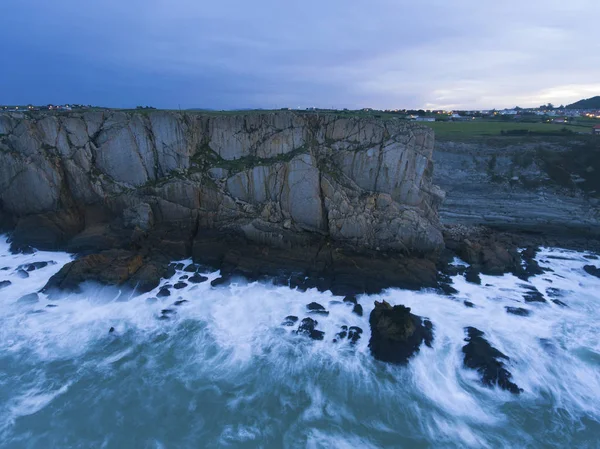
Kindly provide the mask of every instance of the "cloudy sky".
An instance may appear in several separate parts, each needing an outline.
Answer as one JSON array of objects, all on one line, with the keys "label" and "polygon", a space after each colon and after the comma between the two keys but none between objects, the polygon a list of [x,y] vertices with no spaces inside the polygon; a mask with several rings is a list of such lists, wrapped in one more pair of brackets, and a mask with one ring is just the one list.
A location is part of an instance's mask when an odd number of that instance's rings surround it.
[{"label": "cloudy sky", "polygon": [[0,0],[0,104],[38,104],[71,102],[118,107],[149,105],[164,108],[337,107],[414,108],[478,108],[534,106],[549,102],[557,105],[600,94],[600,0],[214,0]]}]

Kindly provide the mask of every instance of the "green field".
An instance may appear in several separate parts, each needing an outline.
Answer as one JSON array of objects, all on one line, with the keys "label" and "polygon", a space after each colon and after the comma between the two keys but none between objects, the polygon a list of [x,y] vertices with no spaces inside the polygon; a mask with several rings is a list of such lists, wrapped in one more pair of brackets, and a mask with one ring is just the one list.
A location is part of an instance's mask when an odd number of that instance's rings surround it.
[{"label": "green field", "polygon": [[516,130],[525,130],[536,133],[560,134],[562,129],[566,129],[576,133],[590,133],[594,122],[583,124],[556,124],[539,122],[535,123],[511,122],[476,120],[471,121],[453,122],[442,122],[422,123],[432,128],[435,132],[437,137],[442,139],[453,138],[468,138],[482,136],[500,136],[504,132]]}]

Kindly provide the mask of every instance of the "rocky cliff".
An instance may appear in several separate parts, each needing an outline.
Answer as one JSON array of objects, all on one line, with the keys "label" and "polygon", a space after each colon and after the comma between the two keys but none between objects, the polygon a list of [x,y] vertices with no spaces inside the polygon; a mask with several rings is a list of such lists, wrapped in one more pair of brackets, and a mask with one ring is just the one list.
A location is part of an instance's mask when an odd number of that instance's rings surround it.
[{"label": "rocky cliff", "polygon": [[175,229],[191,240],[202,230],[222,230],[243,235],[250,241],[285,249],[325,240],[356,249],[426,254],[438,251],[443,245],[437,211],[444,193],[431,183],[433,132],[423,127],[397,121],[335,117],[330,115],[300,115],[289,112],[213,115],[159,111],[146,113],[107,111],[48,115],[0,114],[0,199],[3,215],[16,225],[14,238],[40,247],[57,248],[68,245],[81,250],[88,244],[111,246],[106,225],[124,229],[145,233],[168,229],[166,240]]}]

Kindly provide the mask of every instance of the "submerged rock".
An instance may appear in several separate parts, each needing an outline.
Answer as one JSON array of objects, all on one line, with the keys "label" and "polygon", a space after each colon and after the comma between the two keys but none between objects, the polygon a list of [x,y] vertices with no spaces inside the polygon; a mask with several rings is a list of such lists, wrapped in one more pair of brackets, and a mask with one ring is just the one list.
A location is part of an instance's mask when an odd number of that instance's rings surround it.
[{"label": "submerged rock", "polygon": [[304,318],[301,323],[296,332],[298,334],[306,335],[307,336],[314,340],[323,340],[325,332],[314,329],[319,323],[311,318]]},{"label": "submerged rock", "polygon": [[371,338],[369,344],[372,355],[378,360],[399,364],[406,364],[409,358],[419,351],[420,346],[423,342],[430,347],[433,339],[432,323],[410,313],[411,309],[402,305],[392,306],[385,301],[379,302],[375,301],[375,307],[371,313],[369,320],[371,331]]},{"label": "submerged rock", "polygon": [[470,301],[466,300],[464,300],[463,303],[466,307],[470,308],[474,308],[475,306],[475,304]]},{"label": "submerged rock", "polygon": [[28,272],[22,269],[18,269],[16,272],[16,274],[19,278],[24,279],[29,278],[29,276],[30,276]]},{"label": "submerged rock", "polygon": [[176,306],[179,306],[185,303],[189,302],[190,301],[183,299],[181,299],[174,302],[175,307]]},{"label": "submerged rock", "polygon": [[520,285],[528,291],[523,295],[523,299],[527,302],[546,302],[546,300],[541,292],[538,291],[536,287],[527,285]]},{"label": "submerged rock", "polygon": [[39,302],[39,297],[37,293],[32,293],[23,296],[17,300],[17,303],[24,304],[34,304],[38,302]]},{"label": "submerged rock", "polygon": [[464,328],[468,335],[465,339],[468,343],[464,346],[462,350],[464,354],[464,365],[469,368],[476,370],[480,373],[482,379],[482,383],[487,386],[492,386],[497,385],[502,389],[509,391],[514,394],[518,394],[524,391],[511,381],[512,376],[510,372],[505,369],[504,364],[501,360],[510,360],[507,356],[495,348],[490,345],[488,341],[483,338],[484,334],[483,332],[473,327]]},{"label": "submerged rock", "polygon": [[175,289],[181,289],[185,288],[188,284],[180,281],[181,282],[177,282],[174,286]]}]

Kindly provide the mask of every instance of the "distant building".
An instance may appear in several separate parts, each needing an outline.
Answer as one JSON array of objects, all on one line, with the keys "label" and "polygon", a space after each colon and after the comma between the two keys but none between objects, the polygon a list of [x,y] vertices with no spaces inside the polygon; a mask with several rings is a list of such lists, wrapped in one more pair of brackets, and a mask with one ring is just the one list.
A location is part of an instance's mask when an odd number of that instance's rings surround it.
[{"label": "distant building", "polygon": [[593,134],[596,135],[600,135],[600,123],[599,125],[595,125],[593,128]]},{"label": "distant building", "polygon": [[435,122],[435,117],[416,117],[415,116],[414,121],[421,122]]}]

